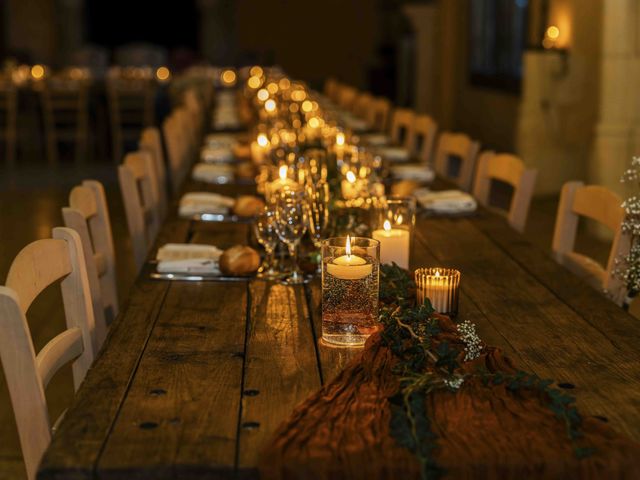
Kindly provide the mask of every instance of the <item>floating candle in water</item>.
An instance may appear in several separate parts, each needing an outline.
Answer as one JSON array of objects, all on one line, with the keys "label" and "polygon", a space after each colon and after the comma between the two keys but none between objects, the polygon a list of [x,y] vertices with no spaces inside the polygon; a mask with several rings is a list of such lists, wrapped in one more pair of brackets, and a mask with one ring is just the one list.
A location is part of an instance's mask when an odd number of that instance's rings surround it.
[{"label": "floating candle in water", "polygon": [[[372,237],[380,242],[380,261],[384,264],[386,263],[390,264],[394,262],[402,268],[409,269],[410,233],[408,230],[399,228],[392,228],[389,220],[384,220],[383,229],[373,230]],[[398,223],[401,223],[401,216]]]},{"label": "floating candle in water", "polygon": [[351,253],[351,245],[350,236],[347,236],[345,252],[346,254],[336,258],[326,265],[328,273],[338,278],[345,280],[357,280],[366,277],[372,273],[372,264],[367,262],[367,260]]}]

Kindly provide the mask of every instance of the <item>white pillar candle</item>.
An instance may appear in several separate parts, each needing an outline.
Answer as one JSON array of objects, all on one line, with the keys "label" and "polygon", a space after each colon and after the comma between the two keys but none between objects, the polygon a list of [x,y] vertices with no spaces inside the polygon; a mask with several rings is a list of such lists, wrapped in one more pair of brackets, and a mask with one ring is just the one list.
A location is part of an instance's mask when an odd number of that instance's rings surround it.
[{"label": "white pillar candle", "polygon": [[300,186],[294,181],[288,178],[287,179],[288,172],[288,168],[286,165],[282,165],[279,169],[279,179],[269,183],[267,183],[265,190],[265,196],[268,201],[275,195],[276,195],[281,191],[287,189],[296,189]]},{"label": "white pillar candle", "polygon": [[373,231],[372,237],[380,242],[380,263],[385,264],[395,262],[398,266],[405,269],[409,269],[410,241],[410,233],[407,229],[391,228],[390,222],[387,219],[384,223],[384,228]]},{"label": "white pillar candle", "polygon": [[346,246],[346,254],[336,258],[327,264],[327,272],[333,276],[345,280],[357,280],[366,277],[372,273],[373,266],[363,258],[359,256],[351,254],[350,238],[348,235]]}]

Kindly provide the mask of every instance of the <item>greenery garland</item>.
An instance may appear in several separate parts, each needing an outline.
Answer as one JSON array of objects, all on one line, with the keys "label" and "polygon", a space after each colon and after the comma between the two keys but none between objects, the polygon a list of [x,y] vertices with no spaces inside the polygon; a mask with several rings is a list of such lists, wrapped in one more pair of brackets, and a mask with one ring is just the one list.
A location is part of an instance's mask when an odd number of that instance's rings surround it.
[{"label": "greenery garland", "polygon": [[438,446],[437,437],[431,430],[425,399],[427,395],[439,390],[456,392],[470,376],[478,378],[487,386],[504,384],[507,390],[514,393],[520,390],[537,390],[549,400],[546,405],[565,426],[568,438],[578,459],[585,458],[594,452],[593,448],[579,446],[581,418],[575,406],[575,398],[552,386],[553,380],[541,380],[537,375],[521,371],[511,374],[501,372],[491,373],[484,369],[479,369],[473,373],[461,373],[459,359],[464,350],[463,361],[472,360],[480,355],[481,343],[475,332],[475,326],[468,321],[456,324],[464,347],[452,345],[445,341],[434,342],[434,337],[441,332],[440,324],[429,301],[421,305],[415,303],[415,285],[408,272],[394,264],[380,266],[380,320],[383,326],[381,337],[382,342],[398,360],[393,372],[399,378],[399,391],[389,399],[391,411],[390,432],[399,444],[414,453],[419,461],[422,479],[437,479],[445,472],[434,460],[433,453]]}]

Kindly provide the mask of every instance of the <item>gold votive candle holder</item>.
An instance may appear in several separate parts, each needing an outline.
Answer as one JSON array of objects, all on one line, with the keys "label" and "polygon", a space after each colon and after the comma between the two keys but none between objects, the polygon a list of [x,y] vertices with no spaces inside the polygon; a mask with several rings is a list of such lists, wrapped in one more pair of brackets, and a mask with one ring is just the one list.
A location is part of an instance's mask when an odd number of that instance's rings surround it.
[{"label": "gold votive candle holder", "polygon": [[434,309],[439,313],[455,317],[458,312],[460,277],[460,272],[455,269],[434,267],[436,268],[421,268],[416,270],[414,275],[416,286],[416,291],[417,299],[420,304],[424,303],[424,299],[429,299]]}]

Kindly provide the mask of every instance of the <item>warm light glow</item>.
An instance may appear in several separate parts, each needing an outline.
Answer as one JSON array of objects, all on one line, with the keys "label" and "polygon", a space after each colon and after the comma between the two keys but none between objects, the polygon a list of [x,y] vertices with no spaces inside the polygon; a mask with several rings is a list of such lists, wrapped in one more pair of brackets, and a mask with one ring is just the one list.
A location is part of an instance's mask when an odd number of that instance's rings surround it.
[{"label": "warm light glow", "polygon": [[299,111],[299,105],[296,103],[291,103],[289,107],[289,111],[292,113],[295,113]]},{"label": "warm light glow", "polygon": [[402,224],[403,218],[404,217],[400,214],[398,214],[397,218],[396,216],[396,221],[395,223],[399,225],[400,224]]},{"label": "warm light glow", "polygon": [[232,70],[225,70],[222,74],[222,82],[228,85],[232,85],[235,83],[236,79],[236,73]]},{"label": "warm light glow", "polygon": [[352,184],[356,182],[357,177],[356,176],[352,171],[348,171],[346,174],[346,178],[348,182]]},{"label": "warm light glow", "polygon": [[266,87],[269,93],[274,94],[278,92],[278,86],[276,83],[272,82],[271,82]]},{"label": "warm light glow", "polygon": [[253,66],[250,70],[250,75],[256,77],[261,77],[263,74],[263,69],[259,66]]},{"label": "warm light glow", "polygon": [[291,85],[291,83],[289,79],[285,77],[286,78],[282,78],[279,82],[279,85],[280,89],[285,90],[289,89]]},{"label": "warm light glow", "polygon": [[285,181],[287,179],[288,171],[288,167],[285,165],[283,165],[279,167],[279,178],[283,181]]},{"label": "warm light glow", "polygon": [[295,102],[300,102],[306,99],[306,92],[303,90],[296,90],[292,92],[291,96],[292,100],[297,101]]},{"label": "warm light glow", "polygon": [[165,81],[169,79],[170,75],[170,71],[166,66],[162,66],[156,69],[156,76],[159,81]]},{"label": "warm light glow", "polygon": [[312,101],[312,111],[317,111],[319,109],[319,105],[318,102],[314,101]]},{"label": "warm light glow", "polygon": [[549,39],[553,40],[557,40],[560,34],[560,32],[557,26],[553,25],[550,25],[546,31],[546,35]]},{"label": "warm light glow", "polygon": [[45,70],[43,66],[38,64],[32,66],[31,70],[31,74],[34,79],[40,79],[44,77]]},{"label": "warm light glow", "polygon": [[347,235],[346,246],[346,253],[347,257],[350,257],[351,255],[351,246],[350,235]]},{"label": "warm light glow", "polygon": [[436,270],[435,275],[435,277],[440,277],[440,271],[438,270]]},{"label": "warm light glow", "polygon": [[264,89],[260,89],[257,94],[257,98],[261,101],[266,101],[269,97],[269,93],[266,89],[262,88]]},{"label": "warm light glow", "polygon": [[319,119],[317,117],[313,117],[309,119],[308,124],[311,128],[318,128],[320,125]]},{"label": "warm light glow", "polygon": [[276,102],[272,99],[270,99],[265,102],[265,110],[268,112],[272,112],[276,110]]},{"label": "warm light glow", "polygon": [[345,137],[344,133],[338,132],[336,135],[336,145],[341,146],[343,146],[345,143]]},{"label": "warm light glow", "polygon": [[313,109],[313,104],[312,102],[308,100],[304,100],[301,107],[303,112],[307,113],[312,111]]},{"label": "warm light glow", "polygon": [[262,133],[258,135],[257,140],[258,145],[262,147],[266,147],[267,146],[269,142],[267,136],[264,134]]},{"label": "warm light glow", "polygon": [[252,76],[248,79],[247,83],[250,88],[255,89],[259,88],[261,85],[261,78],[258,76]]},{"label": "warm light glow", "polygon": [[389,221],[390,220],[385,220],[383,226],[384,230],[386,231],[390,231],[391,229],[391,225]]}]

